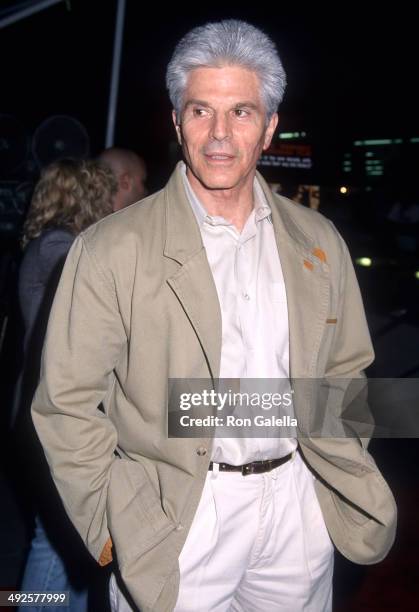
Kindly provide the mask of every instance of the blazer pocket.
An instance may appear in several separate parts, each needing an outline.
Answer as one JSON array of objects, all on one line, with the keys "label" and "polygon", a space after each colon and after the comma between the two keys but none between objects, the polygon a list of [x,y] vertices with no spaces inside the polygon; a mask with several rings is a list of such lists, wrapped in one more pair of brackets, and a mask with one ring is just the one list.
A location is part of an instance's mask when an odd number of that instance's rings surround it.
[{"label": "blazer pocket", "polygon": [[160,498],[153,487],[147,474],[141,463],[126,459],[116,459],[112,465],[107,496],[107,513],[108,527],[120,566],[134,556],[139,557],[162,541],[176,526],[163,511]]}]

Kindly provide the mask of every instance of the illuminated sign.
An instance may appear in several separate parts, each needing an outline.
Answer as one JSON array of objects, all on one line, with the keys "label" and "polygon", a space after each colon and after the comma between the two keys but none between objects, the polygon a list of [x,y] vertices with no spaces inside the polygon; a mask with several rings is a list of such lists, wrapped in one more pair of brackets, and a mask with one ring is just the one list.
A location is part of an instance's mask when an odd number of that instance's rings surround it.
[{"label": "illuminated sign", "polygon": [[312,148],[310,145],[297,143],[283,142],[273,144],[264,154],[263,154],[258,162],[260,166],[269,167],[275,167],[290,168],[308,170],[312,168]]}]

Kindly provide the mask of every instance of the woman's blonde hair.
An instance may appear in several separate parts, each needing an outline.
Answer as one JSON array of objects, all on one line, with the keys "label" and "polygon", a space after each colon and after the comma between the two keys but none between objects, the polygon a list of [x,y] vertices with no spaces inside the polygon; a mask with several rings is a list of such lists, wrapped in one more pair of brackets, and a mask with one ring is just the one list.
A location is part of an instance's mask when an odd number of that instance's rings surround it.
[{"label": "woman's blonde hair", "polygon": [[26,220],[23,227],[22,246],[25,247],[29,241],[39,236],[44,229],[55,227],[66,229],[75,235],[108,214],[112,212],[112,200],[117,190],[117,182],[110,170],[94,160],[80,160],[64,159],[53,163],[44,169],[34,191]]}]

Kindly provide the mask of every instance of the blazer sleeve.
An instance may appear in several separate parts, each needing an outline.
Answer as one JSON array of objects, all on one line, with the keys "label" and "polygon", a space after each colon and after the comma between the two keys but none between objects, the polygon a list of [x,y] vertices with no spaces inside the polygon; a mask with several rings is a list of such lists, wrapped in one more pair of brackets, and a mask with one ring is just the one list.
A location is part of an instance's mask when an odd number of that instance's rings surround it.
[{"label": "blazer sleeve", "polygon": [[99,560],[109,540],[106,516],[106,499],[110,468],[115,459],[114,451],[117,444],[117,433],[111,420],[98,408],[114,381],[113,371],[126,344],[126,337],[117,304],[116,294],[111,279],[103,273],[81,235],[73,245],[68,256],[55,297],[48,325],[41,366],[41,379],[32,404],[32,416],[37,433],[43,446],[52,475],[68,514],[92,555]]}]

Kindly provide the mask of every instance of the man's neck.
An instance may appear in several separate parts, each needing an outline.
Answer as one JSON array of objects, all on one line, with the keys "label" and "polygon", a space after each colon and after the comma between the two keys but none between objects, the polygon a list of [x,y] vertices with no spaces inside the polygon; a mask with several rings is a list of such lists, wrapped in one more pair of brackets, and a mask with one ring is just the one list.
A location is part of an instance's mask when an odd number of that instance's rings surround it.
[{"label": "man's neck", "polygon": [[231,189],[207,189],[187,168],[187,177],[195,194],[209,215],[222,217],[234,225],[239,232],[241,232],[254,206],[253,187],[254,176],[249,176],[247,180],[241,184]]}]

